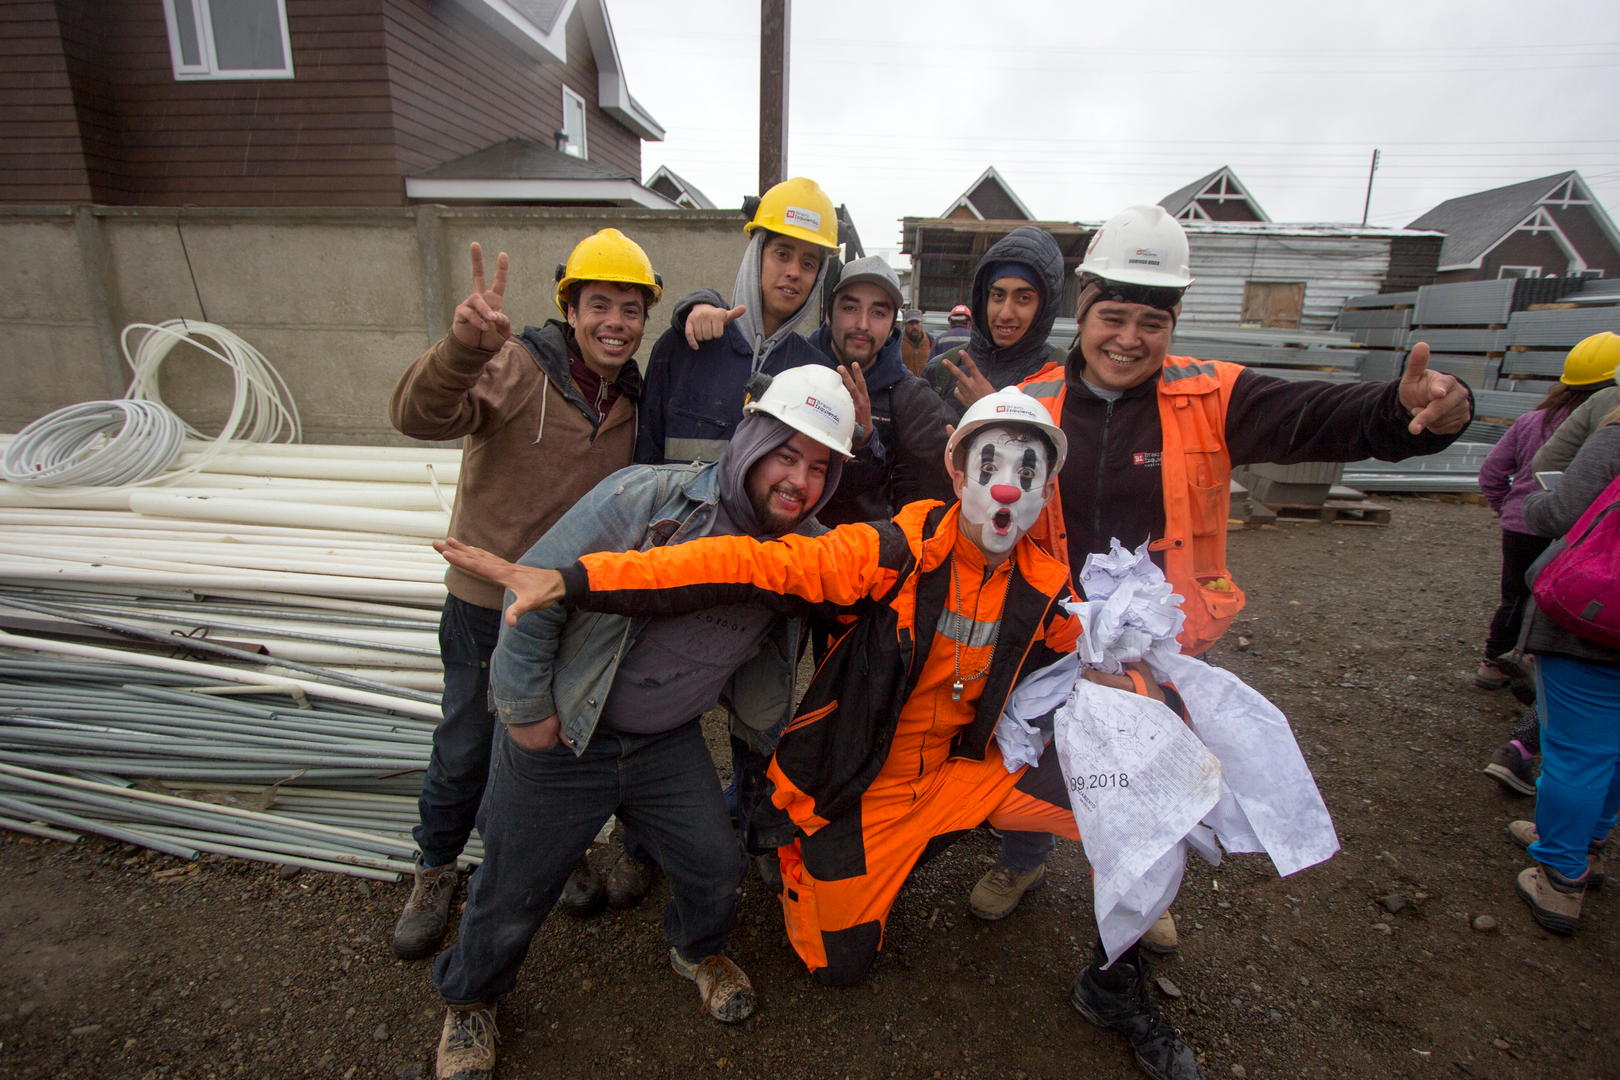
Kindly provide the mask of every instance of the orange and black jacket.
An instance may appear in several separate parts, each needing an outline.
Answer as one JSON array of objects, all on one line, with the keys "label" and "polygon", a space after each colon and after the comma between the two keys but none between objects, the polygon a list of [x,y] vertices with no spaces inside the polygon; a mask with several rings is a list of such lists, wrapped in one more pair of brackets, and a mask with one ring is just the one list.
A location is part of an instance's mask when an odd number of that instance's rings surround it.
[{"label": "orange and black jacket", "polygon": [[[768,543],[736,536],[712,537],[648,551],[587,555],[562,572],[570,607],[623,614],[674,614],[721,604],[752,602],[798,614],[839,615],[847,626],[822,662],[778,746],[772,774],[778,785],[774,800],[808,833],[854,809],[886,759],[901,710],[921,674],[950,590],[951,554],[957,535],[957,506],[924,501],[907,505],[890,521],[846,525],[816,538],[792,535]],[[1061,655],[1048,641],[1073,642],[1073,619],[1059,603],[1070,596],[1067,567],[1027,539],[1016,545],[996,650],[973,716],[954,739],[951,756],[982,761],[1005,703],[1023,673],[1049,665]]]}]

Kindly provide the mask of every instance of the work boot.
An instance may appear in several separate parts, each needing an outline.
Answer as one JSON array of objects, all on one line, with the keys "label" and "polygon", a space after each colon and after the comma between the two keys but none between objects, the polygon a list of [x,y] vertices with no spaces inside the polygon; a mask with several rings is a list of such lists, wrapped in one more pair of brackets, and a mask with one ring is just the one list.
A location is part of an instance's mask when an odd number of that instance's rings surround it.
[{"label": "work boot", "polygon": [[497,1036],[494,1005],[473,1004],[466,1006],[448,1005],[437,1053],[435,1077],[439,1080],[489,1080],[495,1065]]},{"label": "work boot", "polygon": [[[1590,841],[1588,846],[1587,871],[1583,880],[1587,888],[1595,890],[1601,888],[1606,879],[1604,868],[1604,855],[1607,839]],[[1526,820],[1517,820],[1510,823],[1507,828],[1508,836],[1521,847],[1526,848],[1540,839],[1535,822]]]},{"label": "work boot", "polygon": [[1538,864],[1522,870],[1515,880],[1516,891],[1529,907],[1534,920],[1546,929],[1562,935],[1573,934],[1576,929],[1586,888],[1585,875],[1577,879],[1568,878],[1549,867]]},{"label": "work boot", "polygon": [[[1154,1080],[1206,1080],[1194,1052],[1165,1019],[1148,991],[1146,963],[1131,964],[1122,957],[1107,972],[1100,969],[1101,957],[1094,954],[1095,960],[1075,979],[1071,989],[1071,1004],[1088,1020],[1099,1027],[1120,1032],[1130,1042],[1139,1067]],[[1106,989],[1103,982],[1120,989]]]},{"label": "work boot", "polygon": [[415,867],[412,891],[392,933],[391,944],[396,956],[404,960],[414,960],[429,956],[436,952],[446,931],[450,907],[459,878],[456,863],[452,861],[442,866],[430,868]]},{"label": "work boot", "polygon": [[969,897],[969,904],[972,914],[982,919],[992,921],[1003,919],[1012,913],[1026,894],[1040,888],[1046,875],[1046,865],[1042,864],[1029,871],[1021,873],[1015,872],[998,861],[975,885]]},{"label": "work boot", "polygon": [[557,902],[557,906],[566,913],[579,918],[589,918],[601,912],[606,904],[606,890],[600,877],[590,866],[587,859],[583,855],[567,880]]},{"label": "work boot", "polygon": [[1483,771],[1509,790],[1525,795],[1535,795],[1535,773],[1529,757],[1525,754],[1517,740],[1512,740],[1496,748]]},{"label": "work boot", "polygon": [[704,1007],[713,1018],[725,1023],[739,1023],[753,1014],[756,1004],[755,994],[747,976],[736,964],[722,954],[714,954],[699,962],[687,961],[673,946],[669,953],[671,965],[674,971],[697,984]]},{"label": "work boot", "polygon": [[1173,915],[1167,909],[1144,934],[1139,942],[1142,948],[1159,955],[1168,955],[1177,952],[1179,948],[1179,936]]},{"label": "work boot", "polygon": [[635,907],[643,901],[653,886],[657,875],[657,865],[637,858],[626,851],[621,851],[608,874],[605,887],[606,903],[614,909],[626,909]]},{"label": "work boot", "polygon": [[1496,661],[1486,660],[1481,662],[1473,678],[1474,685],[1480,689],[1493,691],[1506,688],[1510,680],[1509,676]]}]

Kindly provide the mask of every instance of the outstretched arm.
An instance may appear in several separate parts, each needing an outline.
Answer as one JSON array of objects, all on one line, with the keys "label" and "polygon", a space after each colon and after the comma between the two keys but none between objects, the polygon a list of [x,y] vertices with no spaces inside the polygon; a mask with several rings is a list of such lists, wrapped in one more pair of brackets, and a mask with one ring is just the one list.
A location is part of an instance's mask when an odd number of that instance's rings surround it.
[{"label": "outstretched arm", "polygon": [[513,627],[521,616],[531,611],[545,610],[562,599],[564,593],[561,573],[555,570],[521,565],[499,557],[484,549],[463,543],[451,537],[432,542],[434,547],[446,561],[463,570],[503,587],[513,593],[516,600],[505,609],[504,622]]}]

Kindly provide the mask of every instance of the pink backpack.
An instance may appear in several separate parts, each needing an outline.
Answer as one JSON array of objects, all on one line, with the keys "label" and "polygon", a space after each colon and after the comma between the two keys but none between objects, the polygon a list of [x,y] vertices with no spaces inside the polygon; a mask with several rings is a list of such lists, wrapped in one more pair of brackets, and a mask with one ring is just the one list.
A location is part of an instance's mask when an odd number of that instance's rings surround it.
[{"label": "pink backpack", "polygon": [[1545,566],[1534,581],[1533,594],[1537,605],[1556,623],[1580,637],[1611,648],[1620,649],[1620,475],[1616,476],[1583,514],[1562,541],[1562,548]]}]

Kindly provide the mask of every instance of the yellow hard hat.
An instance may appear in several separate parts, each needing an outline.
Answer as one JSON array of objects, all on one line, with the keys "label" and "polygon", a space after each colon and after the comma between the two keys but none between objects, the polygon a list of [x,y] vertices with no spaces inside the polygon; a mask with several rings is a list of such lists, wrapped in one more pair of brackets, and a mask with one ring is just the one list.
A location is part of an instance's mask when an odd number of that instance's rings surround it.
[{"label": "yellow hard hat", "polygon": [[788,179],[772,187],[760,197],[752,218],[743,228],[749,235],[757,228],[803,240],[824,248],[835,249],[839,247],[836,211],[829,197],[813,180],[800,177]]},{"label": "yellow hard hat", "polygon": [[575,283],[591,281],[604,281],[645,287],[650,293],[649,306],[660,298],[662,289],[661,278],[655,273],[648,257],[641,247],[615,228],[605,228],[581,241],[572,251],[566,263],[557,267],[556,304],[566,314],[569,291]]},{"label": "yellow hard hat", "polygon": [[1560,382],[1572,386],[1585,386],[1613,379],[1620,364],[1620,336],[1613,332],[1605,331],[1586,337],[1572,348],[1565,359]]}]

